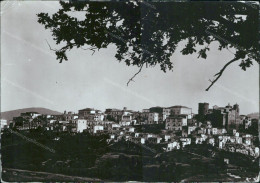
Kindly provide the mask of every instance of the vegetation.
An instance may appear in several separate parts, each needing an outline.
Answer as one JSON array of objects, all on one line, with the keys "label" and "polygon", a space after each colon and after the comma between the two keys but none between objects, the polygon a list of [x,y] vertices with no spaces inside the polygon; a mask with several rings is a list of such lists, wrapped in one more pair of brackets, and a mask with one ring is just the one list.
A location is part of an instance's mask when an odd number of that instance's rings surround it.
[{"label": "vegetation", "polygon": [[[219,45],[219,50],[235,48],[234,57],[223,66],[223,67],[214,77],[206,91],[218,80],[229,65],[235,62],[240,62],[239,66],[244,70],[248,68],[255,62],[259,63],[258,34],[258,9],[252,5],[239,2],[213,2],[209,3],[201,2],[180,3],[172,2],[159,3],[161,2],[119,1],[104,2],[74,1],[66,2],[60,1],[61,9],[51,16],[47,13],[38,13],[38,22],[50,30],[57,45],[62,45],[61,48],[54,49],[49,45],[51,50],[55,51],[56,57],[61,62],[68,59],[66,52],[74,48],[79,48],[92,51],[92,54],[101,49],[106,48],[112,44],[116,46],[117,50],[115,57],[119,62],[123,61],[128,66],[135,66],[139,67],[139,71],[130,79],[127,84],[145,67],[152,67],[159,65],[162,71],[172,70],[174,64],[170,58],[175,51],[181,41],[186,41],[186,45],[181,49],[181,53],[185,55],[197,53],[198,58],[206,59],[212,43],[217,41]],[[76,13],[81,13],[83,20],[76,16]]]},{"label": "vegetation", "polygon": [[[22,138],[13,133],[6,131],[1,135],[2,147],[1,151],[2,155],[2,164],[3,168],[11,168],[35,171],[39,171],[94,178],[98,178],[102,180],[113,181],[127,181],[131,180],[140,181],[180,181],[188,177],[192,177],[194,181],[199,175],[206,176],[204,180],[228,181],[226,173],[227,167],[223,162],[223,157],[227,156],[222,152],[215,158],[206,157],[210,154],[207,149],[205,144],[200,145],[195,148],[193,153],[204,153],[205,158],[199,155],[189,153],[187,149],[163,153],[161,147],[156,145],[148,144],[143,145],[130,142],[120,141],[116,143],[106,144],[107,135],[93,136],[87,133],[75,134],[74,135],[64,132],[55,132],[45,131],[40,128],[36,130],[26,131],[19,131],[18,133],[36,141],[45,146],[55,150],[54,153],[45,148],[39,146]],[[253,177],[257,174],[258,166],[257,161],[253,162],[246,157],[239,154],[234,155],[230,153],[228,157],[232,163],[237,161],[242,163],[242,165],[238,164],[244,172],[250,172],[244,175]],[[56,137],[60,137],[58,141]]]}]

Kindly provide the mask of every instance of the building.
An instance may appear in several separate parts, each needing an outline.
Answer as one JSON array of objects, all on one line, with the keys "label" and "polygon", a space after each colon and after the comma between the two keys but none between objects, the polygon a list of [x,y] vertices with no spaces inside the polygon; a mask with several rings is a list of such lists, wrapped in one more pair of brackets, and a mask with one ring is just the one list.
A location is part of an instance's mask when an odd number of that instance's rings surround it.
[{"label": "building", "polygon": [[159,121],[165,121],[166,119],[170,114],[170,109],[165,107],[161,107],[157,106],[158,107],[153,107],[149,109],[149,112],[152,113],[158,113],[159,116],[158,117]]},{"label": "building", "polygon": [[100,125],[95,125],[97,126],[93,126],[93,133],[95,134],[99,132],[102,132],[104,130],[104,126]]},{"label": "building", "polygon": [[100,110],[96,110],[93,108],[84,108],[86,109],[79,110],[78,114],[78,118],[83,119],[85,119],[89,121],[103,121],[104,119],[104,115]]},{"label": "building", "polygon": [[152,138],[148,138],[148,141],[149,143],[158,144],[161,142],[162,138],[160,137],[150,137]]},{"label": "building", "polygon": [[169,110],[170,114],[171,115],[187,115],[188,119],[191,119],[192,117],[192,109],[185,106],[177,105],[175,106],[173,106],[168,108],[170,111]]},{"label": "building", "polygon": [[67,121],[71,122],[79,117],[78,116],[78,115],[70,111],[68,112],[64,111],[63,117],[64,115],[64,120]]},{"label": "building", "polygon": [[150,112],[148,118],[148,124],[158,124],[159,120],[159,113],[154,112]]},{"label": "building", "polygon": [[37,112],[24,112],[26,113],[21,113],[20,116],[26,118],[32,118],[33,119],[41,115],[42,114],[40,114]]},{"label": "building", "polygon": [[132,121],[132,117],[131,114],[127,113],[124,113],[121,118],[122,121]]},{"label": "building", "polygon": [[248,129],[252,124],[251,118],[249,117],[244,115],[240,115],[241,124],[243,125],[243,129]]},{"label": "building", "polygon": [[1,129],[5,129],[3,128],[7,127],[8,123],[7,125],[7,120],[3,119],[1,119]]},{"label": "building", "polygon": [[187,117],[189,116],[185,115],[173,115],[169,116],[166,120],[165,127],[166,130],[177,131],[181,131],[183,126],[187,126]]},{"label": "building", "polygon": [[226,128],[227,130],[238,129],[241,122],[239,114],[239,106],[240,105],[236,104],[232,107],[229,103],[226,107],[222,107],[214,106],[213,109],[212,113],[207,114],[206,119],[212,122],[212,126],[215,127]]},{"label": "building", "polygon": [[143,109],[142,112],[145,113],[149,113],[150,111],[150,109]]},{"label": "building", "polygon": [[207,113],[208,115],[209,109],[209,103],[199,103],[198,110],[198,114],[197,119],[200,121],[204,121],[206,117]]},{"label": "building", "polygon": [[169,143],[168,143],[166,147],[167,148],[164,148],[166,152],[171,151],[174,149],[180,149],[180,143],[176,141],[173,142]]},{"label": "building", "polygon": [[87,129],[87,120],[83,119],[77,119],[76,124],[76,131],[80,133],[84,132],[82,131],[86,129]]},{"label": "building", "polygon": [[107,120],[109,120],[113,121],[118,122],[122,119],[122,114],[123,116],[124,111],[119,109],[116,109],[112,108],[114,109],[108,108],[110,109],[106,109],[105,112]]}]

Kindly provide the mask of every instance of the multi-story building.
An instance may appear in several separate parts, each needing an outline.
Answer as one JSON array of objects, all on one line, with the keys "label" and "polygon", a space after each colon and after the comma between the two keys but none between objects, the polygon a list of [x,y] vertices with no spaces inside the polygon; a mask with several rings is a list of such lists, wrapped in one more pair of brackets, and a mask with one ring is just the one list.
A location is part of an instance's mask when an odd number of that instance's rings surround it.
[{"label": "multi-story building", "polygon": [[154,112],[150,112],[148,116],[148,124],[158,124],[159,120],[159,113]]},{"label": "multi-story building", "polygon": [[76,122],[76,131],[80,133],[84,132],[82,131],[86,129],[87,129],[87,120],[83,119],[77,119]]},{"label": "multi-story building", "polygon": [[111,109],[106,109],[105,113],[107,116],[107,120],[111,120],[117,122],[119,122],[122,118],[123,112],[125,111],[118,109],[113,109],[109,108]]},{"label": "multi-story building", "polygon": [[95,114],[96,112],[97,111],[93,108],[84,108],[86,109],[82,109],[78,111],[79,118],[84,118],[92,114]]},{"label": "multi-story building", "polygon": [[190,119],[192,118],[192,109],[185,106],[184,106],[176,105],[178,106],[174,106],[167,108],[170,109],[170,115],[187,115],[187,118]]},{"label": "multi-story building", "polygon": [[222,107],[214,106],[213,109],[212,113],[207,114],[206,119],[211,121],[213,127],[223,127],[227,129],[227,130],[238,129],[241,122],[239,114],[239,106],[240,105],[236,104],[232,107],[231,105],[227,105],[226,107]]},{"label": "multi-story building", "polygon": [[78,116],[78,115],[70,111],[68,112],[64,111],[64,115],[63,113],[64,117],[64,120],[67,121],[71,122],[79,117]]},{"label": "multi-story building", "polygon": [[166,107],[162,107],[156,106],[158,107],[153,107],[149,109],[149,112],[153,113],[154,112],[159,114],[159,121],[163,121],[162,122],[166,120],[166,119],[170,114],[171,109]]},{"label": "multi-story building", "polygon": [[204,122],[206,118],[206,116],[209,112],[209,103],[199,103],[198,109],[198,113],[197,118],[199,121],[203,121]]},{"label": "multi-story building", "polygon": [[29,118],[33,119],[41,115],[42,114],[40,114],[37,112],[24,112],[26,113],[21,113],[20,116],[25,118]]},{"label": "multi-story building", "polygon": [[241,124],[243,125],[243,129],[248,129],[252,124],[251,118],[249,117],[244,115],[240,115]]},{"label": "multi-story building", "polygon": [[91,121],[103,121],[104,117],[104,115],[100,110],[96,110],[92,108],[88,108],[80,110],[79,109],[78,117],[81,119],[85,119]]},{"label": "multi-story building", "polygon": [[188,115],[173,115],[169,116],[166,120],[165,127],[166,130],[178,131],[181,131],[183,126],[187,126],[187,123]]}]

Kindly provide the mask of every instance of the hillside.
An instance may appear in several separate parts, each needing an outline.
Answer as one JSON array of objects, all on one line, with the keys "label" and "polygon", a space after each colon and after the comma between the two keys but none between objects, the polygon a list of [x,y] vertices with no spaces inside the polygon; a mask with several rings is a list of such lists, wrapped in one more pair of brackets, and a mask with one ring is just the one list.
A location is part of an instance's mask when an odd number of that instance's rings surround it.
[{"label": "hillside", "polygon": [[247,115],[249,117],[251,117],[251,119],[259,119],[259,113],[257,111],[256,113],[252,113]]},{"label": "hillside", "polygon": [[30,112],[37,112],[41,114],[46,114],[57,115],[62,113],[55,111],[45,108],[39,108],[35,107],[37,108],[28,108],[13,110],[9,111],[1,112],[1,119],[3,119],[12,120],[14,116],[15,117],[17,117],[21,114],[19,113]]}]

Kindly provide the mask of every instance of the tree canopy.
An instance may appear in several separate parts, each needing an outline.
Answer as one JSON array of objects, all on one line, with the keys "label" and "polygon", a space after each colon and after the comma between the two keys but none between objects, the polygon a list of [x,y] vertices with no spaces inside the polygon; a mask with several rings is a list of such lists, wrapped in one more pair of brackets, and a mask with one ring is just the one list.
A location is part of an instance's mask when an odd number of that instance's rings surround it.
[{"label": "tree canopy", "polygon": [[[186,3],[170,2],[159,2],[131,0],[126,2],[111,1],[107,2],[75,1],[66,2],[60,1],[61,8],[57,12],[52,15],[43,12],[38,14],[38,22],[43,25],[52,32],[52,36],[60,48],[56,49],[50,48],[54,51],[60,63],[65,60],[68,60],[66,53],[73,48],[79,48],[92,51],[92,54],[101,49],[106,48],[111,44],[116,45],[117,51],[115,55],[116,59],[120,62],[125,62],[127,66],[139,66],[139,71],[128,81],[127,85],[145,67],[151,67],[159,65],[163,72],[173,69],[173,61],[169,59],[175,51],[180,41],[186,40],[188,42],[181,51],[182,55],[196,54],[200,57],[206,59],[207,55],[210,50],[210,43],[217,41],[219,44],[219,50],[235,48],[234,58],[228,62],[223,67],[214,77],[206,91],[219,79],[227,67],[234,62],[239,61],[241,69],[245,70],[255,62],[259,63],[258,40],[258,7],[252,4],[237,2],[190,2]],[[74,12],[80,12],[85,16],[83,20],[76,16]]]}]

